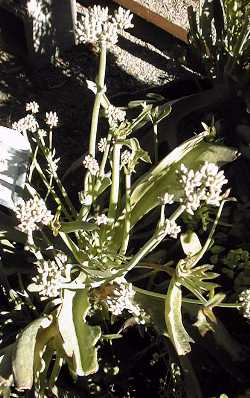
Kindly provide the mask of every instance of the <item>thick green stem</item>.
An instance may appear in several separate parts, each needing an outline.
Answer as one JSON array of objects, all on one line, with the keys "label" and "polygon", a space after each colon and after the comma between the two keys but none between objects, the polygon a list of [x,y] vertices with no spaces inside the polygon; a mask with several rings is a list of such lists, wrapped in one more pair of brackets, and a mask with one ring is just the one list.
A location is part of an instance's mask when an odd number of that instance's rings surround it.
[{"label": "thick green stem", "polygon": [[120,170],[120,160],[121,144],[116,143],[113,148],[112,170],[112,183],[110,197],[108,216],[111,220],[115,220],[119,195]]},{"label": "thick green stem", "polygon": [[[167,295],[159,293],[147,290],[133,286],[133,290],[137,293],[156,298],[160,299],[164,301],[165,301]],[[241,306],[240,304],[234,303],[221,303],[217,305],[216,306],[216,307],[227,308],[240,308]],[[204,303],[199,300],[186,298],[182,297],[182,301],[183,303],[199,305],[204,305]]]},{"label": "thick green stem", "polygon": [[126,253],[129,241],[129,234],[131,226],[131,216],[130,218],[131,212],[131,204],[130,200],[131,192],[131,174],[126,173],[125,176],[125,190],[126,188],[125,198],[126,202],[125,207],[125,218],[124,225],[123,240],[121,246],[120,253],[121,255],[125,255]]},{"label": "thick green stem", "polygon": [[101,103],[102,97],[104,90],[105,77],[106,63],[106,43],[104,40],[101,45],[100,54],[100,58],[99,69],[97,79],[97,93],[95,99],[92,115],[91,128],[90,135],[89,150],[89,154],[93,156],[93,158],[95,158],[96,148],[96,141],[98,124],[99,114]]},{"label": "thick green stem", "polygon": [[158,125],[156,122],[154,125],[153,123],[153,127],[154,141],[154,160],[156,164],[158,161]]},{"label": "thick green stem", "polygon": [[36,167],[36,160],[39,146],[37,145],[34,152],[32,159],[31,166],[30,164],[29,170],[28,181],[31,183],[33,173]]}]

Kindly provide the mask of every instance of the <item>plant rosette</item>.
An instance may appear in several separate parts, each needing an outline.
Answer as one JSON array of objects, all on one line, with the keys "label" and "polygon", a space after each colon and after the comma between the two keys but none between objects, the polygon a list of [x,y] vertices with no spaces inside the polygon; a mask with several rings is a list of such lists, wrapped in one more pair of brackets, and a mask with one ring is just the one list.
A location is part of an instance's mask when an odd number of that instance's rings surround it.
[{"label": "plant rosette", "polygon": [[[151,163],[149,154],[141,147],[137,134],[141,127],[153,120],[154,124],[168,117],[170,110],[169,104],[159,107],[145,101],[137,107],[135,116],[129,118],[126,108],[119,108],[112,105],[106,96],[105,77],[107,47],[116,43],[120,31],[131,27],[132,14],[120,8],[111,16],[106,8],[95,6],[84,14],[77,28],[79,38],[85,42],[94,42],[98,48],[100,60],[96,82],[89,82],[89,87],[95,94],[90,133],[88,153],[84,157],[82,166],[85,170],[85,178],[79,190],[79,203],[73,203],[60,178],[60,160],[56,155],[52,139],[59,120],[55,112],[47,112],[44,120],[40,117],[38,104],[34,102],[27,104],[27,115],[12,126],[27,136],[33,151],[27,178],[25,196],[15,205],[16,225],[11,231],[16,233],[15,242],[25,242],[25,250],[32,258],[32,275],[24,276],[17,270],[18,286],[15,293],[10,285],[4,264],[1,269],[6,295],[10,300],[12,308],[5,317],[15,322],[17,313],[23,315],[23,324],[17,324],[17,336],[15,341],[2,349],[0,368],[4,393],[8,394],[12,384],[20,391],[33,388],[37,397],[42,397],[52,391],[63,363],[67,364],[73,377],[89,375],[98,371],[97,341],[109,338],[102,330],[103,320],[122,316],[133,317],[136,322],[143,324],[149,322],[158,328],[153,309],[156,298],[162,300],[163,308],[161,314],[164,325],[162,333],[170,339],[178,355],[183,356],[190,352],[192,339],[184,327],[181,310],[184,302],[197,305],[212,316],[212,309],[223,304],[224,294],[214,292],[217,286],[213,279],[218,275],[212,271],[212,266],[198,264],[211,244],[224,204],[230,200],[229,191],[225,187],[228,181],[220,167],[236,158],[237,151],[218,142],[214,133],[208,129],[184,142],[154,165],[144,174],[137,177],[138,163]],[[130,282],[127,274],[136,268],[144,275],[145,261],[163,242],[169,247],[179,239],[184,255],[170,268],[160,263],[148,262],[146,267],[164,273],[166,290],[162,296],[156,291],[140,289]],[[206,240],[203,244],[195,231],[186,231],[180,218],[186,213],[193,216],[201,206],[213,206],[217,211]],[[136,235],[135,231],[154,210],[158,213],[151,235],[145,239],[140,248],[131,243]],[[98,124],[101,108],[109,124],[108,130],[99,137]],[[14,247],[10,229],[8,230],[8,247]],[[192,295],[192,299],[184,296],[183,287]],[[44,189],[36,190],[41,182]],[[6,245],[6,236],[3,232],[3,240]],[[103,319],[97,317],[96,313],[103,315]],[[208,325],[204,319],[203,329]]]}]

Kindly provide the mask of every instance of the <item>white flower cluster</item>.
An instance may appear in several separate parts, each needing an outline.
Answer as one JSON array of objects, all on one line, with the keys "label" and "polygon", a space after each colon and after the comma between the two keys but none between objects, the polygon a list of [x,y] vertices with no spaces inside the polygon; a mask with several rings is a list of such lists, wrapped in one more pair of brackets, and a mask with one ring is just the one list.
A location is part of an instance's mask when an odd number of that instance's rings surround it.
[{"label": "white flower cluster", "polygon": [[128,11],[123,10],[121,7],[116,11],[113,17],[108,14],[108,8],[95,5],[93,8],[89,8],[77,23],[76,31],[79,41],[86,43],[92,43],[98,46],[104,41],[108,46],[116,44],[118,40],[118,34],[123,30],[133,27],[131,22],[132,18],[132,14]]},{"label": "white flower cluster", "polygon": [[40,260],[36,262],[37,268],[37,275],[32,278],[33,283],[29,286],[29,290],[34,292],[38,292],[42,300],[59,296],[62,283],[67,281],[67,278],[65,278],[65,268],[67,268],[67,255],[57,255],[54,260]]},{"label": "white flower cluster", "polygon": [[32,112],[30,113],[35,114],[39,112],[39,106],[35,101],[31,101],[31,102],[26,104],[26,111],[28,112]]},{"label": "white flower cluster", "polygon": [[27,234],[31,233],[39,228],[39,224],[48,225],[52,221],[53,217],[52,213],[47,209],[43,200],[36,196],[35,197],[25,202],[23,199],[20,199],[15,206],[15,210],[16,216],[20,223],[19,222],[18,228],[23,232],[27,233]]},{"label": "white flower cluster", "polygon": [[18,122],[14,122],[12,125],[12,128],[17,131],[25,133],[28,131],[34,133],[38,130],[39,126],[37,121],[33,114],[29,114],[23,118],[21,118]]},{"label": "white flower cluster", "polygon": [[110,105],[105,111],[106,116],[108,119],[109,124],[111,128],[115,128],[121,123],[125,120],[126,116],[126,112],[118,107],[116,107],[112,105]]},{"label": "white flower cluster", "polygon": [[181,227],[177,225],[177,223],[173,220],[167,219],[166,218],[164,227],[165,229],[165,234],[175,239],[177,239],[178,234],[181,232]]},{"label": "white flower cluster", "polygon": [[177,172],[180,176],[180,182],[184,190],[185,197],[182,199],[188,213],[193,214],[200,206],[202,201],[209,205],[219,206],[221,201],[222,186],[228,182],[224,175],[224,171],[219,171],[217,164],[205,162],[203,166],[196,172],[192,169],[189,170],[184,164],[181,165],[181,169]]},{"label": "white flower cluster", "polygon": [[250,289],[246,289],[241,292],[239,296],[239,301],[241,304],[241,310],[244,317],[250,320]]},{"label": "white flower cluster", "polygon": [[49,111],[51,112],[46,112],[46,116],[45,121],[46,123],[50,128],[57,127],[58,123],[58,116],[56,112]]},{"label": "white flower cluster", "polygon": [[132,152],[128,150],[124,150],[121,155],[121,161],[122,165],[127,165],[131,159],[132,155]]},{"label": "white flower cluster", "polygon": [[96,219],[97,225],[105,225],[107,224],[109,220],[107,216],[105,214],[101,214],[97,216]]},{"label": "white flower cluster", "polygon": [[107,144],[107,139],[105,138],[101,138],[97,145],[99,152],[101,152],[101,153],[105,151]]},{"label": "white flower cluster", "polygon": [[112,20],[117,26],[118,31],[123,31],[134,27],[134,25],[132,23],[133,14],[131,14],[129,10],[126,10],[121,7],[119,7],[117,11],[116,11]]},{"label": "white flower cluster", "polygon": [[117,278],[112,282],[115,286],[114,290],[112,291],[112,295],[107,296],[106,302],[108,309],[112,314],[117,316],[122,314],[123,311],[126,310],[133,315],[136,319],[138,323],[145,323],[148,317],[144,311],[139,305],[135,303],[134,298],[135,292],[134,292],[132,284],[127,282],[125,278],[121,277],[122,278]]},{"label": "white flower cluster", "polygon": [[174,194],[170,194],[167,192],[163,194],[160,198],[160,200],[161,204],[165,205],[169,204],[173,204],[174,202]]},{"label": "white flower cluster", "polygon": [[99,166],[97,160],[90,155],[86,155],[83,161],[83,163],[84,167],[88,169],[91,175],[97,175],[99,171]]}]

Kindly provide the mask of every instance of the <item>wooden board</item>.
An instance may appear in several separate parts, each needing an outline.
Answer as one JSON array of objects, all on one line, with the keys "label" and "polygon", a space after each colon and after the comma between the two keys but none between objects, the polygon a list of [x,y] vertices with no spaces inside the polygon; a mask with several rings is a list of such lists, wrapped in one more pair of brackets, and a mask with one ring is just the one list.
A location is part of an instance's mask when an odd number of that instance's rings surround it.
[{"label": "wooden board", "polygon": [[130,10],[135,14],[146,20],[151,23],[164,30],[175,37],[186,43],[188,42],[187,37],[187,31],[180,26],[174,23],[169,21],[165,18],[146,7],[140,4],[134,0],[113,0],[118,4]]}]

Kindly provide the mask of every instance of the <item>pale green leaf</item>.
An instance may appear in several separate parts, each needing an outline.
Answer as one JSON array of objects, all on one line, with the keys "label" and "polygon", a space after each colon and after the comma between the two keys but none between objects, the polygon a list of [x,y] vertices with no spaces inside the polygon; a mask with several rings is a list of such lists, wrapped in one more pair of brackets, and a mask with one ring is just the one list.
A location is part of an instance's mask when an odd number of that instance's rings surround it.
[{"label": "pale green leaf", "polygon": [[45,328],[51,325],[51,320],[44,317],[42,317],[35,320],[26,327],[22,332],[18,338],[16,342],[13,354],[12,361],[13,371],[15,382],[16,388],[19,390],[31,389],[33,384],[34,365],[35,355],[35,349],[37,340],[37,336],[40,329]]},{"label": "pale green leaf", "polygon": [[[130,201],[131,208],[130,219],[130,223],[131,229],[143,217],[160,203],[160,197],[167,192],[175,195],[175,200],[179,200],[183,194],[183,190],[181,186],[176,172],[179,170],[182,163],[187,167],[196,170],[206,161],[216,164],[220,166],[237,158],[237,152],[235,149],[205,141],[206,137],[208,137],[207,133],[202,133],[185,142],[175,149],[162,160],[158,165],[153,168],[135,183],[132,187],[132,191]],[[125,211],[123,211],[113,231],[114,241],[114,245],[119,246],[124,226]]]},{"label": "pale green leaf", "polygon": [[217,145],[201,140],[205,137],[201,134],[184,143],[173,151],[166,157],[155,167],[150,171],[138,182],[132,187],[131,200],[131,225],[133,225],[141,219],[147,213],[159,204],[159,199],[164,192],[168,192],[175,195],[175,199],[177,200],[182,196],[183,192],[182,188],[180,185],[178,176],[176,172],[179,170],[182,163],[188,168],[196,170],[203,164],[205,160],[210,163],[214,163],[220,166],[235,159],[237,153],[234,149],[220,145]]},{"label": "pale green leaf", "polygon": [[58,325],[61,336],[63,340],[63,346],[66,356],[73,359],[73,369],[70,370],[80,376],[85,376],[96,372],[98,369],[96,342],[101,338],[101,329],[97,326],[90,326],[87,324],[85,319],[89,310],[90,306],[88,298],[88,289],[83,289],[75,291],[66,289],[65,288],[64,293],[63,303],[58,318]]},{"label": "pale green leaf", "polygon": [[182,315],[181,311],[182,301],[182,294],[180,284],[179,286],[174,276],[170,282],[167,293],[165,301],[165,320],[169,336],[179,356],[180,355],[186,355],[191,351],[191,347],[190,343],[195,341],[191,338],[188,334],[185,329],[182,322]]},{"label": "pale green leaf", "polygon": [[98,229],[98,227],[96,224],[92,223],[85,222],[80,220],[74,220],[76,221],[65,222],[61,224],[60,232],[61,231],[64,233],[69,233],[79,231],[92,231],[96,229]]}]

